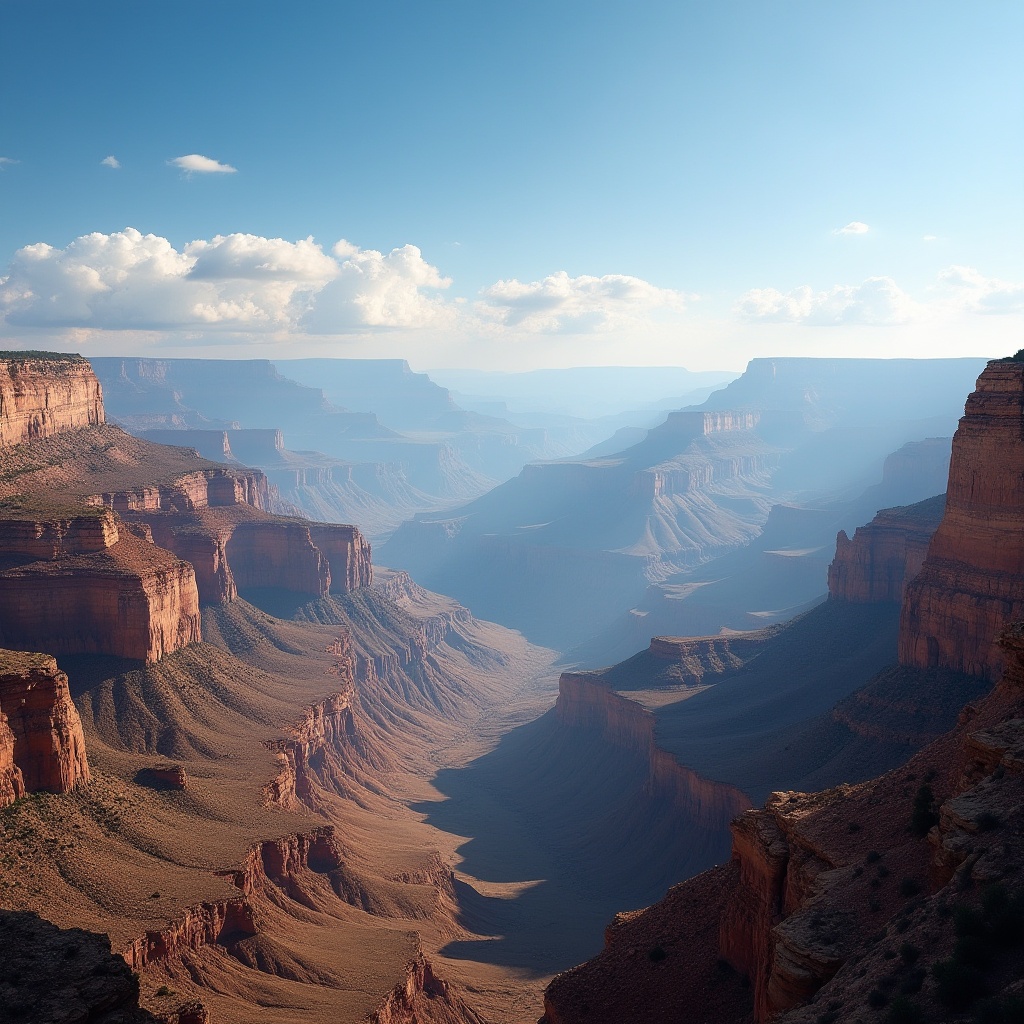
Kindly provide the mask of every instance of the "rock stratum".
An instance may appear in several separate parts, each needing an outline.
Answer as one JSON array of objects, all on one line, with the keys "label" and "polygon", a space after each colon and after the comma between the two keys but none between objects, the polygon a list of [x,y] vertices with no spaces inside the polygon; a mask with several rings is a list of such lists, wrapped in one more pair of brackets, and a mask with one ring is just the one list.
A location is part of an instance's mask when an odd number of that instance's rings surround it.
[{"label": "rock stratum", "polygon": [[[262,472],[206,460],[190,447],[167,447],[129,435],[109,424],[65,422],[51,402],[53,433],[0,446],[0,637],[16,650],[0,652],[0,887],[10,911],[109,936],[125,970],[95,967],[112,979],[79,987],[77,969],[65,971],[66,1005],[42,1020],[159,1021],[163,1024],[312,1024],[334,1022],[481,1024],[460,983],[471,972],[439,951],[452,939],[478,939],[461,921],[452,869],[456,842],[426,828],[401,799],[435,768],[437,751],[458,746],[486,710],[537,676],[551,657],[400,576],[389,575],[375,588],[369,546],[357,528],[272,514],[275,495]],[[472,997],[500,1007],[522,997],[523,983],[501,976]],[[88,364],[52,356],[48,361],[88,377]],[[0,1000],[17,1010],[17,996],[0,983]],[[246,597],[293,617],[288,622],[254,606]]]},{"label": "rock stratum", "polygon": [[[830,613],[899,605],[898,664],[833,708],[832,725],[872,743],[903,729],[914,755],[880,777],[814,792],[775,791],[761,810],[748,810],[733,821],[731,861],[673,888],[661,903],[615,920],[601,956],[557,978],[547,990],[546,1024],[627,1019],[816,1022],[867,1019],[889,1004],[889,1020],[959,1020],[970,1011],[979,1019],[1009,1020],[1018,1011],[1024,929],[1024,889],[1018,875],[1024,849],[1019,751],[1024,723],[1024,626],[1008,624],[1020,613],[1016,597],[1022,579],[1013,524],[1024,508],[1019,489],[1023,367],[1001,360],[983,371],[953,442],[948,496],[906,508],[885,510],[851,539],[841,533],[830,575]],[[654,642],[646,658],[676,665],[675,677],[685,686],[762,668],[799,622],[742,649],[736,638]],[[953,727],[936,735],[939,719],[910,736],[937,706],[956,704],[963,707]],[[779,747],[769,776],[784,780],[787,760]],[[813,731],[785,736],[794,745],[824,734]],[[775,686],[794,669],[777,665]],[[664,744],[665,725],[659,720],[655,733]],[[985,695],[995,672],[999,685]]]},{"label": "rock stratum", "polygon": [[1024,510],[1024,363],[1003,359],[989,363],[968,400],[954,440],[944,518],[930,544],[922,570],[907,588],[901,625],[900,660],[903,665],[947,668],[992,680],[998,678],[1003,661],[996,640],[1006,622],[1024,616],[1024,532],[1020,529]]},{"label": "rock stratum", "polygon": [[0,360],[0,445],[10,445],[47,437],[73,429],[101,424],[105,421],[101,388],[88,363],[80,357],[54,357],[47,353],[5,353]]}]

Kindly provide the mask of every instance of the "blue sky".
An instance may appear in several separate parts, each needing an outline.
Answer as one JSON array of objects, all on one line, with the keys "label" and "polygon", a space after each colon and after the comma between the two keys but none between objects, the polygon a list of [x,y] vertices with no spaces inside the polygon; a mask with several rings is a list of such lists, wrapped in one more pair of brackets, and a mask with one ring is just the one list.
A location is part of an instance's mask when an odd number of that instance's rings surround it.
[{"label": "blue sky", "polygon": [[0,291],[0,331],[10,344],[61,344],[87,352],[403,355],[416,365],[528,366],[642,362],[737,367],[753,354],[998,354],[1024,345],[1024,61],[1024,5],[1017,3],[728,2],[430,2],[320,3],[0,0]]}]

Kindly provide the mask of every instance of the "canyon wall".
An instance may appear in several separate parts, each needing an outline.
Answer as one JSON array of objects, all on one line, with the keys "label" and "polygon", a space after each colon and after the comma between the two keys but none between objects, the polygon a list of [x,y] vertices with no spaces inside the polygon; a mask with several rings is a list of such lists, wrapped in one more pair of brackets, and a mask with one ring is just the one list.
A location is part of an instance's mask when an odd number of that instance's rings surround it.
[{"label": "canyon wall", "polygon": [[842,530],[837,536],[835,557],[828,570],[828,588],[833,599],[863,603],[887,601],[901,602],[907,585],[919,572],[924,562],[931,539],[941,521],[946,499],[940,495],[914,505],[881,510],[868,525],[857,528],[852,539]]},{"label": "canyon wall", "polygon": [[701,833],[724,831],[735,816],[751,806],[749,799],[736,787],[704,778],[678,762],[673,755],[657,747],[654,715],[635,701],[615,692],[596,673],[566,672],[560,676],[556,714],[558,721],[569,728],[599,731],[608,745],[637,752],[645,757],[649,766],[648,790],[662,796]]},{"label": "canyon wall", "polygon": [[104,552],[18,566],[0,573],[0,645],[38,648],[55,654],[98,653],[151,662],[200,638],[199,599],[193,567],[172,554],[127,533]]},{"label": "canyon wall", "polygon": [[81,721],[70,696],[67,676],[59,670],[54,659],[48,655],[3,649],[0,653],[0,749],[0,805],[5,806],[24,793],[42,790],[59,793],[70,792],[78,783],[89,781],[90,776]]},{"label": "canyon wall", "polygon": [[104,414],[100,384],[87,361],[77,356],[43,353],[9,353],[0,359],[0,445],[13,445],[71,430],[104,423]]},{"label": "canyon wall", "polygon": [[946,668],[991,680],[998,678],[1004,660],[995,639],[1008,621],[1024,616],[1024,363],[1003,359],[989,363],[971,394],[953,441],[945,514],[932,540],[921,571],[907,587],[901,618],[899,657],[901,664],[921,668]]}]

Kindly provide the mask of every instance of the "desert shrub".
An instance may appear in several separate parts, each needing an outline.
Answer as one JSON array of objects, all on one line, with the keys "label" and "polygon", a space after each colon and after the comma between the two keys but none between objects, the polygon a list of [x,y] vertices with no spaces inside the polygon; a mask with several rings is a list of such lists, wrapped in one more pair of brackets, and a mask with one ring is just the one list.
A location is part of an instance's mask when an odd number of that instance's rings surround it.
[{"label": "desert shrub", "polygon": [[881,860],[882,855],[877,851],[872,850],[868,852],[865,858],[865,864],[871,864],[875,863]]},{"label": "desert shrub", "polygon": [[903,996],[897,996],[891,1003],[885,1018],[886,1024],[919,1024],[923,1019],[923,1012],[921,1006],[915,1001]]},{"label": "desert shrub", "polygon": [[920,992],[927,973],[922,967],[916,967],[906,975],[900,985],[900,992],[903,994],[915,994]]},{"label": "desert shrub", "polygon": [[906,965],[913,965],[919,959],[921,952],[920,948],[906,941],[901,944],[899,952],[901,958]]},{"label": "desert shrub", "polygon": [[977,968],[953,958],[933,964],[932,974],[936,982],[936,996],[943,1005],[952,1010],[964,1010],[985,993],[986,986],[983,976]]},{"label": "desert shrub", "polygon": [[919,894],[922,890],[922,886],[915,878],[905,877],[901,881],[899,887],[899,892],[902,897],[909,898]]},{"label": "desert shrub", "polygon": [[172,995],[172,990],[166,985],[162,985],[156,990],[155,995],[159,997],[164,997]]},{"label": "desert shrub", "polygon": [[888,1003],[889,999],[887,995],[878,988],[871,990],[868,996],[868,1004],[873,1008],[882,1008]]},{"label": "desert shrub", "polygon": [[648,955],[649,959],[653,962],[659,962],[665,960],[668,953],[659,945],[649,950]]},{"label": "desert shrub", "polygon": [[915,836],[922,837],[928,833],[932,826],[938,823],[938,815],[935,805],[934,795],[929,785],[925,783],[920,786],[914,798],[910,827],[911,831]]}]

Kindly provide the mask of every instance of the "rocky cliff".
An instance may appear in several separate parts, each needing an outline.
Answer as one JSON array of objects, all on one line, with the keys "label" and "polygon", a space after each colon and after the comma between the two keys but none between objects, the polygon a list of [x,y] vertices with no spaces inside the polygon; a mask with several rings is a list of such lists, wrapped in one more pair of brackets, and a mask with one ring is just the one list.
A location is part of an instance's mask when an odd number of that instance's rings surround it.
[{"label": "rocky cliff", "polygon": [[1024,615],[1024,398],[1024,363],[1004,359],[987,364],[967,402],[964,415],[954,437],[945,514],[930,544],[922,569],[906,590],[901,621],[899,660],[906,666],[947,668],[992,680],[997,679],[1003,662],[996,640],[1005,623]]},{"label": "rocky cliff", "polygon": [[193,566],[127,532],[116,542],[102,551],[19,565],[0,573],[0,642],[9,646],[26,646],[59,654],[99,653],[151,662],[200,638],[199,598]]},{"label": "rocky cliff", "polygon": [[709,844],[726,829],[733,817],[750,806],[750,801],[738,788],[702,777],[676,760],[670,753],[658,747],[655,735],[655,716],[636,701],[614,691],[600,676],[593,673],[563,673],[560,678],[556,714],[559,722],[570,728],[592,730],[600,733],[603,741],[611,746],[637,752],[648,762],[648,789],[670,803],[677,813]]},{"label": "rocky cliff", "polygon": [[858,527],[852,539],[842,530],[837,536],[835,557],[828,570],[828,593],[833,599],[865,603],[884,601],[901,602],[907,585],[919,572],[924,562],[931,539],[942,519],[946,496],[940,495],[914,505],[881,510],[867,526]]},{"label": "rocky cliff", "polygon": [[70,695],[67,676],[59,670],[54,659],[47,655],[3,649],[0,654],[0,761],[0,805],[6,805],[25,792],[46,791],[66,794],[79,783],[89,781],[90,776],[81,721]]},{"label": "rocky cliff", "polygon": [[[904,766],[870,782],[813,793],[775,792],[764,809],[747,811],[733,822],[732,862],[676,886],[661,903],[614,922],[601,956],[555,979],[544,1000],[546,1024],[597,1024],[626,1019],[704,1019],[720,1024],[776,1020],[790,1024],[855,1020],[893,1003],[891,1020],[957,1020],[985,994],[1001,1014],[1024,967],[1018,943],[1024,927],[1024,888],[1016,874],[1024,849],[1021,817],[1024,777],[1020,755],[1024,736],[1024,628],[1018,624],[1002,636],[1008,669],[993,694],[964,709],[956,728],[924,748]],[[750,981],[744,996],[734,983],[742,977]],[[717,934],[701,933],[710,917]],[[681,1000],[691,1016],[678,1013]]]},{"label": "rocky cliff", "polygon": [[53,353],[24,353],[8,352],[0,354],[0,445],[12,445],[83,427],[104,423],[101,387],[88,362],[79,356]]}]

